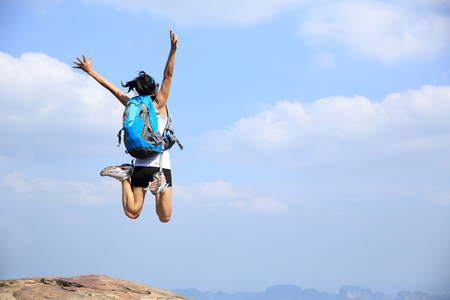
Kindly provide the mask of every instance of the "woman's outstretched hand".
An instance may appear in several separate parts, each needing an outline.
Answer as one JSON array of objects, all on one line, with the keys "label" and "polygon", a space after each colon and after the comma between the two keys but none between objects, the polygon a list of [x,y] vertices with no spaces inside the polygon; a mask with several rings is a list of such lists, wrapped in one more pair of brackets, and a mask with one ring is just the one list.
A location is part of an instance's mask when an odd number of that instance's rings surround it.
[{"label": "woman's outstretched hand", "polygon": [[88,73],[91,71],[92,71],[91,60],[91,56],[87,61],[84,54],[82,54],[83,60],[82,60],[78,57],[76,57],[79,62],[73,61],[73,63],[77,66],[73,66],[73,68],[77,68],[82,70]]},{"label": "woman's outstretched hand", "polygon": [[177,49],[177,38],[178,40],[177,34],[176,36],[174,32],[173,34],[172,28],[170,31],[171,45],[171,51],[175,52]]}]

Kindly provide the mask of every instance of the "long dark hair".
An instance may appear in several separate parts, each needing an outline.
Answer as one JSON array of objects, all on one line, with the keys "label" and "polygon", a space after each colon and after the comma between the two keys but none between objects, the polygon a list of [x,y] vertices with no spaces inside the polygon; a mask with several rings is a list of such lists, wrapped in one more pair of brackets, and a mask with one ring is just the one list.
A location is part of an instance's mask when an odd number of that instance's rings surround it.
[{"label": "long dark hair", "polygon": [[139,71],[139,76],[132,80],[127,82],[125,85],[122,82],[122,86],[128,88],[128,92],[132,91],[130,90],[134,90],[141,96],[146,95],[150,95],[154,96],[153,93],[156,87],[156,83],[154,79],[143,71]]}]

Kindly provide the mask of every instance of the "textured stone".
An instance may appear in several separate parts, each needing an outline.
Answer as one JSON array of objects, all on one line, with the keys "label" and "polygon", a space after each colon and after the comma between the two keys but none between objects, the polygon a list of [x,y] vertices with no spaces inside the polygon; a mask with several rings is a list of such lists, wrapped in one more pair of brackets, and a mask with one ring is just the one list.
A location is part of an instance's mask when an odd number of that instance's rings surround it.
[{"label": "textured stone", "polygon": [[137,300],[156,299],[164,300],[165,299],[188,299],[172,292],[129,281],[116,279],[108,276],[100,275],[87,275],[78,277],[66,278],[51,277],[49,278],[33,278],[10,280],[0,280],[0,300],[10,300],[47,299],[65,299],[69,300],[74,299],[82,299],[86,298],[97,299]]}]

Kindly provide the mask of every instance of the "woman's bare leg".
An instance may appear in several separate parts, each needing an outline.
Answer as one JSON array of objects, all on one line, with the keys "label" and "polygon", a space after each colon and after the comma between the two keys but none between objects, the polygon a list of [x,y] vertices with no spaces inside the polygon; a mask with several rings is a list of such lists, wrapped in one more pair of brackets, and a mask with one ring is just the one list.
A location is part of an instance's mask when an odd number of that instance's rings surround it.
[{"label": "woman's bare leg", "polygon": [[137,219],[141,213],[143,205],[146,192],[143,187],[132,187],[129,180],[122,180],[122,198],[124,211],[127,216],[132,219]]},{"label": "woman's bare leg", "polygon": [[161,192],[156,195],[155,194],[156,206],[156,212],[161,222],[166,223],[170,220],[172,211],[172,187],[167,187],[164,192]]}]

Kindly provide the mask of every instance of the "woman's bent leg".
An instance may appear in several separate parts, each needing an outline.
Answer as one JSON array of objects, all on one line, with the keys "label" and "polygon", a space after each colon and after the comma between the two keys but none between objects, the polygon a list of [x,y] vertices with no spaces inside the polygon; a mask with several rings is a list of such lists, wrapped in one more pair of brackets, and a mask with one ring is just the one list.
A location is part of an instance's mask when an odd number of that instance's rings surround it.
[{"label": "woman's bent leg", "polygon": [[155,194],[156,206],[156,212],[161,222],[166,223],[170,220],[172,211],[172,187],[168,187],[164,190],[166,191],[161,192],[156,195]]},{"label": "woman's bent leg", "polygon": [[124,211],[127,216],[132,219],[137,219],[141,213],[143,205],[146,192],[143,187],[132,187],[128,179],[127,180],[122,181],[122,198]]}]

